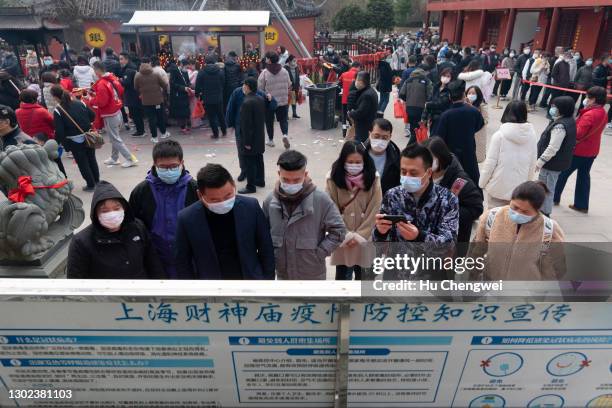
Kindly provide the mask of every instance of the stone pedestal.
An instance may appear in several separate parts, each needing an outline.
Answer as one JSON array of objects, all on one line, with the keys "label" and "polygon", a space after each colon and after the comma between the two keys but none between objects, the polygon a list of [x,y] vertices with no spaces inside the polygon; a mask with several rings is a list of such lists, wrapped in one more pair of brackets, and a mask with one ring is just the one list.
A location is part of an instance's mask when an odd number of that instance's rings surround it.
[{"label": "stone pedestal", "polygon": [[12,261],[0,260],[0,278],[44,278],[65,279],[69,244],[72,238],[72,234],[58,243],[41,257],[32,261]]}]

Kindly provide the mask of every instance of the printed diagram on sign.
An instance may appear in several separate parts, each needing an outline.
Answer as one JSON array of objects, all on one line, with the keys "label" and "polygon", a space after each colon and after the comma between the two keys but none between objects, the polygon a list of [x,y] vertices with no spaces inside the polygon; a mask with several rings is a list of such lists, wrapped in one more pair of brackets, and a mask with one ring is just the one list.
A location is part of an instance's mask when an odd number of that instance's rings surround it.
[{"label": "printed diagram on sign", "polygon": [[542,395],[537,397],[528,403],[527,408],[562,408],[564,405],[564,400],[561,396],[554,394],[548,394]]},{"label": "printed diagram on sign", "polygon": [[496,354],[485,360],[481,361],[480,365],[485,373],[494,377],[504,377],[515,373],[523,366],[523,359],[519,354],[508,352]]},{"label": "printed diagram on sign", "polygon": [[576,352],[568,352],[556,356],[552,359],[551,359],[547,365],[547,372],[554,376],[561,377],[575,374],[584,368],[589,366],[591,362],[584,353]]},{"label": "printed diagram on sign", "polygon": [[478,397],[471,401],[469,408],[505,408],[505,399],[498,395],[491,394],[489,395],[483,395]]},{"label": "printed diagram on sign", "polygon": [[595,408],[612,407],[612,394],[606,394],[597,397],[592,400],[587,404],[587,408]]}]

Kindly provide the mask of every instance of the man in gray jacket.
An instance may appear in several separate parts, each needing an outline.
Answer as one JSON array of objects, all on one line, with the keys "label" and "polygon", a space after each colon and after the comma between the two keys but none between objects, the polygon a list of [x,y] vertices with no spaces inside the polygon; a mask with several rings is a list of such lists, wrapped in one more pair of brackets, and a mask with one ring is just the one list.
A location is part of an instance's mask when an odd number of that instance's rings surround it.
[{"label": "man in gray jacket", "polygon": [[277,275],[279,279],[304,280],[326,279],[326,265],[325,260],[343,241],[347,231],[337,206],[325,192],[317,190],[309,177],[306,169],[307,159],[303,154],[294,150],[287,150],[280,155],[278,161],[280,181],[276,185],[275,190],[264,200],[263,207],[265,216],[269,220],[275,255]]}]

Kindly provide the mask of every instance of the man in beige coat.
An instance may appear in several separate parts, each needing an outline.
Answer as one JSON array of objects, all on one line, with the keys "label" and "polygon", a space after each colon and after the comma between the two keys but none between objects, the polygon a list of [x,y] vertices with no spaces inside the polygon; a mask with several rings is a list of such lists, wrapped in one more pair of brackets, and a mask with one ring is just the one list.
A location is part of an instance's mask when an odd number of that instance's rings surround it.
[{"label": "man in beige coat", "polygon": [[306,168],[307,159],[302,153],[292,150],[287,150],[279,156],[278,162],[280,180],[273,191],[265,200],[263,204],[264,213],[269,222],[274,249],[277,275],[278,279],[307,280],[326,280],[326,267],[325,260],[342,242],[346,234],[346,228],[337,207],[325,192],[317,190],[308,175]]}]

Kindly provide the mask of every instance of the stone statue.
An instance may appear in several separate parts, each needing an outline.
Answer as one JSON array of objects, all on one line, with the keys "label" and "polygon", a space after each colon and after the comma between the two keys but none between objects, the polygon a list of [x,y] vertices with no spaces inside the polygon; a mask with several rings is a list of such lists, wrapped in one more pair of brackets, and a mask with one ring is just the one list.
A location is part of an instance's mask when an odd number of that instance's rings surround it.
[{"label": "stone statue", "polygon": [[53,161],[58,157],[58,143],[54,140],[49,140],[42,146],[35,144],[25,144],[7,147],[5,151],[0,153],[0,187],[7,198],[0,200],[0,261],[34,261],[41,258],[58,243],[72,235],[73,231],[83,223],[85,216],[81,199],[71,194],[74,186],[64,176]]}]

